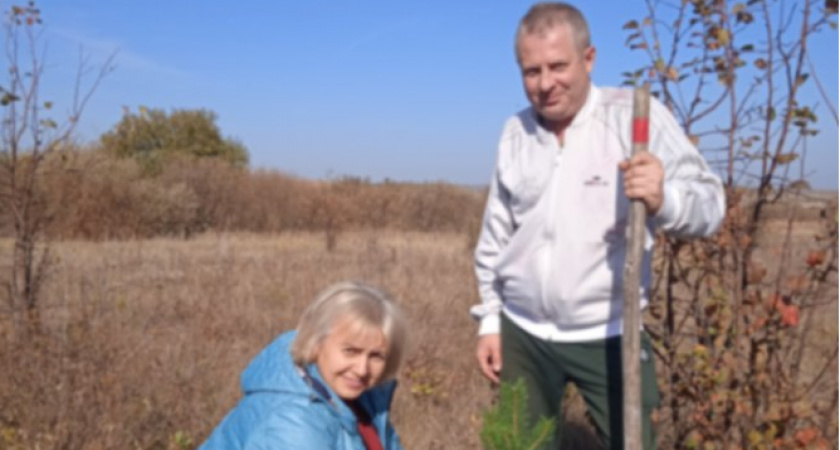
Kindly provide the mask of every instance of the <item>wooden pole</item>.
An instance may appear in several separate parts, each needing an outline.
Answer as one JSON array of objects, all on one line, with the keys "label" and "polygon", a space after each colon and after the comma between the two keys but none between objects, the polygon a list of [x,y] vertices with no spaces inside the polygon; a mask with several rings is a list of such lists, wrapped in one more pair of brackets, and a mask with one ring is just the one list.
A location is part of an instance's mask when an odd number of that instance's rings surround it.
[{"label": "wooden pole", "polygon": [[[623,390],[624,397],[623,412],[624,446],[625,450],[641,450],[642,446],[640,344],[640,311],[641,267],[643,260],[645,233],[646,211],[643,202],[639,200],[632,200],[630,205],[626,255],[623,282],[623,317],[622,350]],[[646,82],[643,87],[634,89],[633,108],[632,151],[634,155],[648,150],[649,119],[649,86]]]}]

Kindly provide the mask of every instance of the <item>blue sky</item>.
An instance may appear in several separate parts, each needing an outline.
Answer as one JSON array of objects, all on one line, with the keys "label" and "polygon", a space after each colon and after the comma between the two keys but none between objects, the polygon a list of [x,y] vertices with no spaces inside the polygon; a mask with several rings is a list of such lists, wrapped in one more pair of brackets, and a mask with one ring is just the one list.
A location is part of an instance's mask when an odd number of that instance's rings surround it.
[{"label": "blue sky", "polygon": [[[445,181],[463,184],[486,184],[491,174],[499,133],[506,118],[526,105],[513,55],[512,38],[517,22],[530,5],[531,1],[325,1],[159,1],[47,0],[39,2],[46,28],[43,38],[47,45],[47,70],[44,90],[60,110],[67,105],[80,46],[97,62],[117,50],[116,70],[105,79],[86,110],[78,130],[81,141],[92,141],[119,121],[124,107],[177,108],[205,108],[216,112],[223,134],[240,140],[249,149],[252,167],[270,168],[312,179],[348,175],[405,181]],[[638,67],[644,60],[624,47],[626,35],[620,26],[630,19],[642,17],[645,8],[642,0],[577,2],[589,19],[598,53],[593,79],[600,85],[620,84],[621,72]],[[816,186],[838,188],[838,129],[823,109],[822,134],[809,145],[807,167]],[[837,105],[838,91],[838,42],[836,30],[815,38],[812,45],[826,87]]]}]

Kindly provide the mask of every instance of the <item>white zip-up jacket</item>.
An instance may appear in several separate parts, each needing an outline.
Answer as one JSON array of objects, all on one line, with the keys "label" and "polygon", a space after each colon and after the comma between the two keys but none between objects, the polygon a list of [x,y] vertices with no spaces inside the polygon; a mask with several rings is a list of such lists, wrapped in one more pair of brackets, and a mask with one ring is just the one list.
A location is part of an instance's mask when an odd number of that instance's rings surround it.
[{"label": "white zip-up jacket", "polygon": [[[622,289],[629,201],[625,195],[618,166],[619,162],[630,157],[632,150],[632,90],[601,88],[591,85],[587,100],[564,133],[563,142],[539,124],[532,108],[527,108],[508,120],[500,140],[496,168],[490,187],[481,232],[475,253],[475,267],[482,303],[471,308],[471,315],[480,321],[479,334],[499,333],[501,311],[531,334],[547,340],[562,342],[577,342],[600,339],[621,334],[622,323]],[[647,306],[654,227],[659,225],[668,233],[681,236],[708,236],[716,231],[724,216],[724,194],[720,179],[710,171],[703,158],[686,137],[670,112],[653,97],[650,108],[650,136],[649,151],[661,160],[665,173],[663,205],[657,215],[648,220],[642,276],[641,308]]]}]

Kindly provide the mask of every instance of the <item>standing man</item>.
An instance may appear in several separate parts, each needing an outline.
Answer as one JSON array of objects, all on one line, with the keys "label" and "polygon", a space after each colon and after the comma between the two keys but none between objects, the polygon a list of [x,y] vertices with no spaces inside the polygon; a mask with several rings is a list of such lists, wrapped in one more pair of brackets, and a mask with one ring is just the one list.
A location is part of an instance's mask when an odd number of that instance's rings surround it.
[{"label": "standing man", "polygon": [[[704,237],[717,231],[724,215],[723,186],[662,104],[652,98],[650,117],[650,153],[631,157],[632,91],[597,87],[589,80],[596,54],[585,19],[575,7],[564,3],[539,3],[532,7],[519,24],[515,46],[525,92],[531,106],[509,119],[500,138],[497,163],[491,183],[480,237],[475,253],[475,266],[482,303],[471,308],[471,314],[480,322],[477,355],[482,373],[494,382],[524,379],[529,393],[529,411],[533,420],[543,416],[558,418],[565,385],[573,381],[582,395],[605,448],[623,449],[621,334],[622,330],[622,277],[627,243],[625,235],[630,199],[642,200],[648,213],[641,307],[647,306],[654,227],[659,226],[671,235]],[[649,336],[642,332],[641,354],[644,449],[656,448],[649,412],[660,402]]]}]

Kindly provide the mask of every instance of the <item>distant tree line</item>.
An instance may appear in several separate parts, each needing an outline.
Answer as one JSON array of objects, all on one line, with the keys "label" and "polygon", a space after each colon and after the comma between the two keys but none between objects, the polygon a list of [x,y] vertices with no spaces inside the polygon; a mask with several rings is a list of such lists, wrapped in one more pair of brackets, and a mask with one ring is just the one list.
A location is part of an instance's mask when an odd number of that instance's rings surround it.
[{"label": "distant tree line", "polygon": [[[328,181],[307,180],[276,171],[248,168],[248,152],[241,143],[223,136],[216,123],[216,114],[206,110],[174,110],[170,113],[141,107],[137,113],[129,112],[95,144],[85,148],[69,147],[50,154],[38,168],[44,174],[37,190],[37,204],[50,219],[45,231],[53,239],[122,239],[161,236],[187,236],[206,231],[280,232],[294,230],[326,231],[333,234],[339,231],[366,228],[474,233],[480,219],[483,194],[477,190],[443,183],[416,184],[391,182],[375,183],[360,178],[346,177]],[[11,220],[0,210],[0,234],[9,236]]]}]

